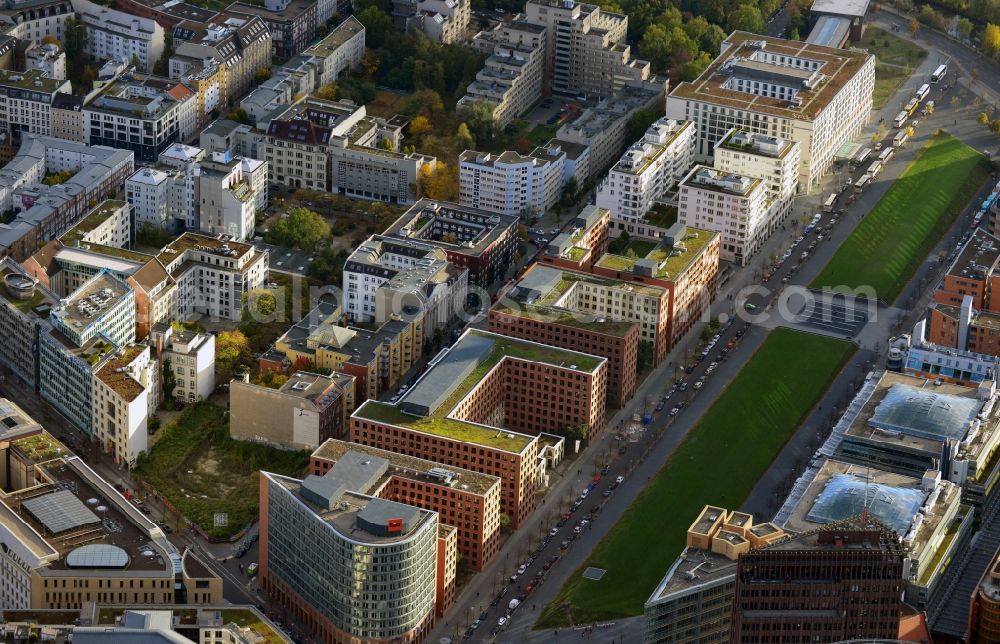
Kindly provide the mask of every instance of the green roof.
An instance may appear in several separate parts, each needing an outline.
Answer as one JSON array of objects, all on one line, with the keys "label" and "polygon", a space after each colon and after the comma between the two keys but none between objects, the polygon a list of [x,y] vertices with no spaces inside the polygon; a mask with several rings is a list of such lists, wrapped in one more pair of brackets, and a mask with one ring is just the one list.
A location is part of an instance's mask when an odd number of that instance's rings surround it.
[{"label": "green roof", "polygon": [[520,304],[516,307],[502,304],[496,308],[501,313],[562,325],[570,326],[620,337],[624,337],[636,322],[603,318],[601,322],[597,322],[597,316],[581,312],[578,316],[565,309],[527,304]]},{"label": "green roof", "polygon": [[[707,245],[716,237],[717,233],[700,229],[688,228],[684,237],[680,240],[684,245],[684,250],[674,255],[675,247],[668,246],[666,242],[662,242],[652,249],[644,258],[657,263],[658,267],[653,277],[662,280],[674,280],[682,274]],[[632,258],[607,253],[598,261],[597,266],[611,270],[620,271],[632,271],[637,260]]]},{"label": "green roof", "polygon": [[259,616],[253,611],[246,609],[235,609],[225,609],[220,611],[220,616],[224,624],[229,624],[234,623],[241,627],[247,628],[262,637],[264,642],[268,644],[277,644],[287,641],[268,624],[261,620]]},{"label": "green roof", "polygon": [[444,437],[459,441],[481,445],[516,453],[520,453],[531,441],[532,437],[523,434],[513,433],[501,428],[493,429],[467,422],[443,417],[419,417],[403,413],[397,406],[369,400],[354,413],[360,418],[399,426],[430,434]]},{"label": "green roof", "polygon": [[92,252],[144,264],[154,257],[154,256],[127,249],[93,243],[85,242],[80,246],[85,250],[89,250]]},{"label": "green roof", "polygon": [[75,226],[65,233],[59,240],[66,246],[71,246],[77,241],[82,239],[86,233],[91,232],[107,220],[116,210],[125,205],[124,201],[107,200],[94,209],[82,220]]}]

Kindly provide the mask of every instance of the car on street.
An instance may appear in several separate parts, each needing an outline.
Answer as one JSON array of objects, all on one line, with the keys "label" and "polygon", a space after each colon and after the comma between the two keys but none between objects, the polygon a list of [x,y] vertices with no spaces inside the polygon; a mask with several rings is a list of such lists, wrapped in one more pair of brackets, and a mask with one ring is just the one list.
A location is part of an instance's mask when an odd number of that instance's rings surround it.
[{"label": "car on street", "polygon": [[602,493],[602,496],[605,498],[609,497],[611,494],[611,492],[610,487],[609,489],[605,489]]},{"label": "car on street", "polygon": [[675,416],[679,413],[680,409],[680,408],[675,406],[675,407],[670,410],[669,415],[671,417]]},{"label": "car on street", "polygon": [[610,465],[605,465],[600,471],[601,475],[603,476],[608,474],[610,470]]},{"label": "car on street", "polygon": [[661,400],[656,404],[655,409],[656,412],[661,412],[663,409],[665,405],[664,401]]},{"label": "car on street", "polygon": [[620,475],[616,478],[615,483],[619,485],[624,482],[624,476],[622,475]]},{"label": "car on street", "polygon": [[470,627],[474,632],[480,626],[481,622],[481,621],[477,619],[470,626]]},{"label": "car on street", "polygon": [[558,532],[559,529],[557,528],[552,528],[549,533],[550,536],[555,536]]},{"label": "car on street", "polygon": [[526,567],[523,563],[517,570],[517,575],[522,575],[526,571]]},{"label": "car on street", "polygon": [[499,618],[498,622],[498,626],[502,627],[506,625],[509,619],[505,616],[503,616]]}]

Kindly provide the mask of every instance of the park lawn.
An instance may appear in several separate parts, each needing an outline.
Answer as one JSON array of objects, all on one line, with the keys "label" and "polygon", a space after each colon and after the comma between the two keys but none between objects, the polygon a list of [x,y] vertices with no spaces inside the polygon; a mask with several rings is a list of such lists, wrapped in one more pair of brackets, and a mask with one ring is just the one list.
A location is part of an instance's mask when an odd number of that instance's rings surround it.
[{"label": "park lawn", "polygon": [[878,28],[868,27],[859,47],[867,50],[876,56],[875,86],[872,106],[877,110],[882,109],[895,94],[910,74],[923,60],[927,54],[925,50],[910,41]]},{"label": "park lawn", "polygon": [[895,183],[860,223],[812,283],[813,288],[831,287],[855,289],[870,285],[882,300],[891,304],[919,266],[990,175],[988,163],[980,153],[946,133],[939,133],[928,142]]},{"label": "park lawn", "polygon": [[[200,402],[188,408],[167,428],[151,450],[140,457],[135,473],[144,484],[152,488],[186,518],[195,523],[212,536],[227,537],[237,533],[257,518],[259,495],[258,471],[263,470],[296,477],[302,476],[308,466],[309,452],[280,450],[266,445],[232,439],[229,435],[229,418],[226,410],[208,402]],[[214,528],[214,514],[218,512],[228,513],[228,526]]]},{"label": "park lawn", "polygon": [[[854,351],[852,343],[778,327],[768,338],[670,457],[661,470],[543,612],[536,627],[550,628],[642,614],[645,601],[684,547],[687,529],[706,503],[737,509]],[[587,565],[608,570],[600,582],[585,580],[581,574]]]}]

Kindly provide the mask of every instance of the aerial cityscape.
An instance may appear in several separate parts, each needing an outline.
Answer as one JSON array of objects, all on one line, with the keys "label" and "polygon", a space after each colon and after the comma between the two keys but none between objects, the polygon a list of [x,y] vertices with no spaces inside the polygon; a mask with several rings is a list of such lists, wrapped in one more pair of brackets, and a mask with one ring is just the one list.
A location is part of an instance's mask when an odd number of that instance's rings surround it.
[{"label": "aerial cityscape", "polygon": [[743,643],[885,642],[1000,644],[1000,294],[1000,101],[1000,0],[604,0],[3,0],[0,20],[0,643],[172,644]]}]

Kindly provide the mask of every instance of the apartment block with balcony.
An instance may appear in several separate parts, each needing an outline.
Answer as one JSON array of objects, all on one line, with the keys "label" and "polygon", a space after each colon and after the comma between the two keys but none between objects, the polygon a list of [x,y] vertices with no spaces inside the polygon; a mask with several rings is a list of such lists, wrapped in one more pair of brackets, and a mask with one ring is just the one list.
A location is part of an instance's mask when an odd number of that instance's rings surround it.
[{"label": "apartment block with balcony", "polygon": [[607,251],[610,239],[611,215],[610,210],[594,205],[587,205],[573,221],[570,231],[560,233],[552,238],[537,259],[541,264],[549,264],[566,269],[589,272],[592,267]]},{"label": "apartment block with balcony", "polygon": [[459,176],[460,200],[463,205],[512,216],[541,216],[554,206],[561,196],[563,170],[561,163],[529,155],[525,156],[511,150],[498,154],[466,150],[459,155]]},{"label": "apartment block with balcony", "polygon": [[638,285],[661,287],[668,292],[666,310],[658,312],[659,319],[666,325],[656,336],[655,363],[661,362],[669,351],[700,319],[714,298],[719,274],[720,235],[712,231],[687,227],[678,223],[668,228],[657,244],[643,256],[637,257],[607,253],[593,265],[591,272],[596,275],[632,282]]},{"label": "apartment block with balcony", "polygon": [[500,23],[490,30],[481,32],[473,38],[473,47],[488,55],[483,68],[477,73],[476,78],[466,89],[466,93],[458,102],[459,109],[477,102],[486,102],[493,105],[493,121],[501,128],[529,110],[538,100],[544,90],[545,70],[545,28],[541,25],[529,23],[518,15],[512,21]]},{"label": "apartment block with balcony", "polygon": [[697,164],[680,183],[678,193],[678,224],[714,231],[721,235],[720,255],[721,259],[745,266],[761,247],[774,227],[769,221],[769,211],[765,187],[761,179],[726,173]]},{"label": "apartment block with balcony", "polygon": [[21,131],[46,136],[51,134],[52,105],[57,94],[72,92],[69,81],[47,76],[44,72],[37,69],[29,69],[23,72],[0,70],[0,128],[19,141]]},{"label": "apartment block with balcony", "polygon": [[669,225],[650,217],[650,208],[684,177],[693,162],[695,138],[693,123],[662,117],[652,124],[640,140],[631,145],[598,186],[595,204],[612,212],[612,235],[616,237],[624,231],[633,236],[658,239]]},{"label": "apartment block with balcony", "polygon": [[140,71],[151,72],[154,65],[160,58],[165,48],[165,38],[164,29],[154,20],[137,16],[130,13],[94,3],[89,0],[73,0],[73,7],[79,19],[83,21],[86,30],[85,51],[98,60],[131,61],[135,56],[143,67]]},{"label": "apartment block with balcony", "polygon": [[373,322],[379,325],[393,318],[405,319],[422,318],[425,336],[428,340],[437,332],[445,329],[464,308],[468,290],[468,269],[453,266],[448,260],[445,251],[435,246],[416,241],[373,236],[361,244],[346,260],[343,272],[343,303],[344,311],[349,320],[356,323]]},{"label": "apartment block with balcony", "polygon": [[812,190],[832,166],[835,154],[843,143],[857,138],[871,117],[875,62],[874,54],[858,49],[837,49],[737,31],[723,42],[721,54],[695,81],[678,84],[667,99],[666,115],[671,118],[693,121],[697,128],[697,156],[700,161],[710,160],[717,143],[734,128],[795,142],[800,146],[799,180],[804,191]]},{"label": "apartment block with balcony", "polygon": [[430,40],[447,44],[456,44],[466,40],[471,16],[471,0],[393,0],[393,23],[399,29],[407,31],[414,30],[422,31]]},{"label": "apartment block with balcony", "polygon": [[0,259],[0,330],[5,340],[0,346],[0,362],[14,377],[35,390],[38,386],[39,355],[37,350],[40,336],[51,329],[48,319],[49,313],[59,302],[59,297],[27,272],[21,265],[9,257]]},{"label": "apartment block with balcony", "polygon": [[110,455],[115,463],[132,469],[141,454],[147,451],[149,444],[149,420],[155,413],[159,399],[158,365],[151,357],[150,348],[142,343],[122,347],[96,371],[93,380],[91,433],[104,452]]},{"label": "apartment block with balcony", "polygon": [[761,179],[764,185],[768,211],[768,235],[774,232],[787,218],[791,211],[794,198],[798,191],[800,159],[800,144],[794,141],[745,131],[735,128],[723,137],[715,146],[713,167],[722,172]]}]

